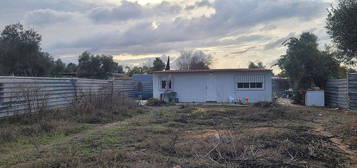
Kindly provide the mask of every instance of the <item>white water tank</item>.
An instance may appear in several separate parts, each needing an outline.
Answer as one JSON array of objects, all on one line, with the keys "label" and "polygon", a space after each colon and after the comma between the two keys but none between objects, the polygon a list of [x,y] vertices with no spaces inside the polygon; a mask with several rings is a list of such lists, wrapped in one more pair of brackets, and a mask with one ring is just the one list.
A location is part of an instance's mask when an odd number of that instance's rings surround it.
[{"label": "white water tank", "polygon": [[323,107],[325,106],[325,102],[324,91],[322,90],[309,90],[311,91],[307,91],[305,97],[305,105],[308,106],[314,106]]}]

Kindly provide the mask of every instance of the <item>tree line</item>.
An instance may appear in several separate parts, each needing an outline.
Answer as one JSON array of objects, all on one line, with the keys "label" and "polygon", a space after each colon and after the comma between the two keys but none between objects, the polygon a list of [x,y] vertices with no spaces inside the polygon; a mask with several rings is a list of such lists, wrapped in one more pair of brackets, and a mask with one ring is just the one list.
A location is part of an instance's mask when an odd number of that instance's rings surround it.
[{"label": "tree line", "polygon": [[34,29],[25,30],[23,25],[18,23],[6,26],[0,35],[0,75],[30,76],[59,76],[63,75],[74,74],[79,77],[96,78],[104,79],[109,77],[109,73],[118,72],[122,72],[122,67],[120,66],[114,61],[112,56],[102,55],[95,55],[85,52],[80,55],[78,61],[78,65],[73,63],[66,64],[60,59],[54,60],[49,53],[42,51],[40,45],[42,38]]}]

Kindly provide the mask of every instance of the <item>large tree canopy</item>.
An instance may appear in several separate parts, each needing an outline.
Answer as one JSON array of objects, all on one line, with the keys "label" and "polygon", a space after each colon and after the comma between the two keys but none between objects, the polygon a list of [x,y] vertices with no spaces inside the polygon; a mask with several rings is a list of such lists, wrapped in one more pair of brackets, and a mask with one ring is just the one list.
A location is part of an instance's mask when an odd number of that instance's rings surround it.
[{"label": "large tree canopy", "polygon": [[180,57],[176,59],[176,63],[177,67],[181,70],[185,70],[202,69],[210,69],[210,65],[212,64],[212,56],[204,53],[205,52],[199,51],[190,50],[188,51],[182,51]]},{"label": "large tree canopy", "polygon": [[327,20],[327,25],[328,33],[335,43],[336,43],[337,47],[341,52],[338,58],[345,63],[352,64],[356,62],[353,60],[357,58],[357,0],[339,0],[338,6],[332,8],[329,12]]},{"label": "large tree canopy", "polygon": [[53,59],[47,53],[42,52],[40,47],[41,37],[37,32],[31,29],[29,30],[24,29],[23,25],[19,24],[8,25],[1,33],[0,38],[0,75],[6,75],[29,76],[38,76],[49,75],[50,71],[53,64]]},{"label": "large tree canopy", "polygon": [[339,67],[339,63],[333,56],[329,51],[322,52],[318,50],[317,38],[314,34],[308,33],[304,33],[298,38],[290,38],[285,44],[288,48],[286,54],[281,56],[277,64],[283,72],[282,73],[286,74],[289,78],[294,89],[307,89],[314,85],[323,88],[325,87],[325,84],[329,77],[336,77],[337,72]]}]

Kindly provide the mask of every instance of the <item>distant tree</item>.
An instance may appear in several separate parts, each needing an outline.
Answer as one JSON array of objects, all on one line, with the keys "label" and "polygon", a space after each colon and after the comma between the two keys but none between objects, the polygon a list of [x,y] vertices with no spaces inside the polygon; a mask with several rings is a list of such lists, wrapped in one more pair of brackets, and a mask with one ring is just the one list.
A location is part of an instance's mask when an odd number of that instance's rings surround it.
[{"label": "distant tree", "polygon": [[6,26],[0,35],[0,75],[6,75],[29,76],[41,76],[48,75],[53,65],[53,58],[47,53],[41,51],[40,45],[41,39],[41,35],[35,31],[31,29],[27,31],[20,23]]},{"label": "distant tree", "polygon": [[253,69],[261,68],[265,68],[265,67],[262,62],[256,62],[258,63],[250,62],[248,68]]},{"label": "distant tree", "polygon": [[74,63],[71,63],[67,64],[67,65],[65,69],[65,73],[76,73],[77,71],[77,65]]},{"label": "distant tree", "polygon": [[112,56],[100,55],[94,55],[88,52],[83,52],[79,57],[79,62],[77,70],[78,77],[95,78],[102,79],[106,79],[110,77],[112,73],[122,71],[122,68],[115,62],[114,61]]},{"label": "distant tree", "polygon": [[119,65],[118,66],[115,72],[116,73],[124,73],[124,71],[123,66]]},{"label": "distant tree", "polygon": [[357,58],[357,19],[357,0],[338,0],[338,7],[333,7],[329,12],[327,19],[327,25],[328,33],[333,40],[336,44],[338,49],[340,50],[340,54],[338,55],[338,59],[348,64],[353,64],[356,62],[353,60]]},{"label": "distant tree", "polygon": [[52,68],[51,74],[56,75],[64,73],[66,68],[66,64],[62,62],[62,61],[61,59],[57,59],[54,63],[53,67]]},{"label": "distant tree", "polygon": [[92,54],[86,51],[79,56],[77,73],[79,77],[85,77],[89,78],[97,76],[98,71],[99,73],[100,64]]},{"label": "distant tree", "polygon": [[112,56],[102,55],[96,57],[100,60],[100,74],[101,78],[108,78],[113,73],[120,73],[122,69],[118,64],[114,61]]},{"label": "distant tree", "polygon": [[153,64],[152,71],[161,71],[165,69],[165,63],[159,58],[155,58],[155,61],[154,59]]},{"label": "distant tree", "polygon": [[205,52],[200,51],[196,51],[190,50],[188,51],[182,51],[180,56],[181,57],[177,58],[176,63],[179,69],[182,70],[205,69],[209,69],[209,67],[212,63],[212,56],[204,53]]},{"label": "distant tree", "polygon": [[170,70],[171,69],[170,64],[170,58],[169,56],[166,64],[165,69],[166,70]]},{"label": "distant tree", "polygon": [[135,74],[151,74],[152,72],[152,68],[151,68],[147,66],[141,66],[143,67],[137,66],[135,66],[131,68],[129,67],[127,67],[128,71],[127,70],[127,75],[131,77],[132,76]]}]

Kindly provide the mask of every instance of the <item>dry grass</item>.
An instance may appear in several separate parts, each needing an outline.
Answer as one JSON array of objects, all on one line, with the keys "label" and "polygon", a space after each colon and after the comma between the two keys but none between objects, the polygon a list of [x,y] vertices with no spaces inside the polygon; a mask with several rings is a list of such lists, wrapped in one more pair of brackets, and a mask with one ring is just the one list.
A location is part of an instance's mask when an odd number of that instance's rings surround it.
[{"label": "dry grass", "polygon": [[82,95],[80,99],[70,107],[66,109],[56,110],[51,110],[44,108],[36,112],[27,113],[23,115],[18,115],[0,120],[0,166],[2,162],[8,163],[8,161],[1,160],[3,158],[11,157],[14,152],[25,150],[34,150],[36,154],[41,152],[41,146],[58,142],[66,138],[100,124],[103,124],[126,119],[143,112],[137,109],[134,101],[127,98],[121,97],[90,95]]},{"label": "dry grass", "polygon": [[330,109],[298,107],[284,107],[265,103],[249,107],[201,106],[186,107],[182,109],[162,107],[150,107],[151,112],[146,115],[132,118],[124,125],[112,125],[82,138],[74,140],[64,144],[54,146],[39,153],[26,155],[21,155],[22,161],[0,161],[0,165],[20,167],[152,167],[173,167],[177,168],[210,167],[295,167],[353,167],[353,158],[347,153],[340,149],[338,145],[331,141],[329,137],[315,131],[317,125],[322,127],[346,141],[356,137],[354,130],[357,113],[342,114]]}]

